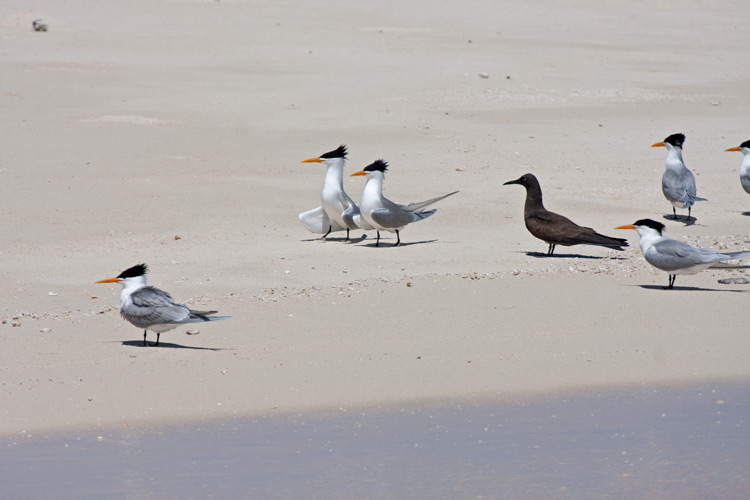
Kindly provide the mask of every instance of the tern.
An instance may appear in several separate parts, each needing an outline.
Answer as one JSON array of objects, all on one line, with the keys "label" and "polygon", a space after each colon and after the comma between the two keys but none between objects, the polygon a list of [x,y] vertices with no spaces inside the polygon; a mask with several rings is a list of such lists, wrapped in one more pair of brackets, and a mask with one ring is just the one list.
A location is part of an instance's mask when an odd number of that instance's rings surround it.
[{"label": "tern", "polygon": [[374,229],[365,225],[359,226],[359,209],[349,196],[345,192],[343,186],[343,170],[346,162],[347,150],[346,146],[342,144],[339,148],[316,157],[305,160],[301,163],[323,163],[327,168],[321,193],[322,206],[299,214],[299,218],[304,227],[310,231],[319,234],[324,233],[323,240],[332,232],[342,231],[346,230],[346,240],[349,240],[350,230],[363,229]]},{"label": "tern", "polygon": [[377,230],[377,240],[375,246],[379,246],[380,231],[396,232],[397,238],[396,246],[400,245],[400,231],[410,223],[422,220],[434,214],[437,209],[423,210],[433,204],[458,192],[456,191],[422,202],[405,205],[396,204],[383,196],[382,191],[385,173],[388,167],[387,163],[382,160],[377,160],[360,171],[349,176],[366,176],[367,179],[360,198],[360,205],[361,217],[368,224]]},{"label": "tern", "polygon": [[750,140],[749,140],[742,143],[739,147],[735,147],[724,150],[728,152],[733,151],[738,151],[743,153],[743,161],[740,170],[740,179],[743,189],[750,195]]},{"label": "tern", "polygon": [[668,284],[667,289],[672,289],[677,275],[692,275],[711,267],[726,269],[746,268],[749,266],[735,265],[723,265],[718,263],[750,255],[750,251],[721,253],[712,248],[704,248],[694,247],[686,243],[663,236],[665,225],[650,219],[641,219],[632,224],[620,226],[614,229],[635,229],[639,235],[639,246],[646,261],[654,267],[668,273]]},{"label": "tern", "polygon": [[117,277],[101,280],[95,283],[120,283],[123,287],[120,296],[121,303],[120,310],[121,316],[136,327],[144,329],[143,343],[145,347],[147,331],[151,330],[157,334],[157,340],[155,346],[159,345],[160,333],[176,328],[180,324],[214,321],[230,318],[232,316],[210,316],[218,311],[194,311],[184,305],[176,304],[170,294],[155,287],[146,285],[147,266],[143,264],[138,264],[120,273]]},{"label": "tern", "polygon": [[708,201],[696,196],[697,191],[694,174],[685,166],[682,156],[682,149],[685,139],[685,135],[681,133],[669,135],[663,142],[654,143],[651,147],[666,147],[668,151],[662,178],[662,190],[665,197],[673,206],[673,215],[677,221],[676,208],[688,208],[688,219],[690,219],[692,205],[697,201]]},{"label": "tern", "polygon": [[547,255],[552,255],[557,245],[570,246],[582,244],[601,246],[618,250],[622,250],[629,245],[626,239],[614,238],[602,235],[590,228],[580,226],[564,216],[547,210],[543,204],[541,187],[536,177],[532,174],[528,173],[515,180],[503,183],[504,185],[519,184],[526,188],[526,199],[524,209],[524,220],[526,227],[531,234],[549,244]]}]

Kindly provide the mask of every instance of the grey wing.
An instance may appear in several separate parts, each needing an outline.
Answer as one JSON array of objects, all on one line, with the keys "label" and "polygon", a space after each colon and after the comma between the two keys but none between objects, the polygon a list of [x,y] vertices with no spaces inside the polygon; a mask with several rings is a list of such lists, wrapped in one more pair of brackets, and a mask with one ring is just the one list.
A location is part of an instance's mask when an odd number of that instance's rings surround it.
[{"label": "grey wing", "polygon": [[343,212],[341,216],[343,221],[348,228],[351,230],[361,229],[359,225],[356,221],[358,220],[360,215],[360,211],[354,202],[350,200],[350,204],[348,208]]},{"label": "grey wing", "polygon": [[401,206],[394,203],[384,198],[382,199],[384,207],[375,209],[370,212],[370,216],[375,223],[385,228],[391,228],[395,229],[400,228],[410,223],[421,219],[416,213],[404,210]]},{"label": "grey wing", "polygon": [[657,254],[652,258],[654,266],[667,270],[674,270],[724,260],[723,256],[713,249],[709,248],[702,248],[694,247],[683,242],[669,239],[657,243],[653,246]]},{"label": "grey wing", "polygon": [[686,201],[691,197],[695,197],[697,192],[694,174],[686,169],[679,172],[669,171],[664,174],[662,181],[663,192],[668,198],[676,200]]},{"label": "grey wing", "polygon": [[190,316],[190,309],[183,305],[176,304],[170,294],[155,287],[148,286],[140,289],[133,293],[130,298],[132,303],[127,309],[122,311],[122,315],[132,323],[136,325],[148,325],[168,323],[178,323],[183,321]]}]

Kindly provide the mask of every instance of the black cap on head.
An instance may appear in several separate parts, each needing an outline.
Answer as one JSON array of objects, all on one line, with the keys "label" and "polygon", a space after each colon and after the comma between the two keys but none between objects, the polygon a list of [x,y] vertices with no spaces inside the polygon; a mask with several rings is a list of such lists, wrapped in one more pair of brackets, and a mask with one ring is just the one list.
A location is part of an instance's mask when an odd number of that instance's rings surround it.
[{"label": "black cap on head", "polygon": [[146,264],[139,264],[125,270],[116,277],[119,279],[123,279],[135,277],[145,275],[148,269]]},{"label": "black cap on head", "polygon": [[678,134],[673,134],[667,137],[663,142],[671,144],[672,146],[682,148],[685,140],[685,135],[681,133],[676,133]]},{"label": "black cap on head", "polygon": [[319,157],[323,159],[342,158],[346,158],[347,154],[347,147],[343,144],[336,149],[332,151],[325,153]]},{"label": "black cap on head", "polygon": [[371,172],[376,171],[385,172],[388,167],[387,163],[384,160],[380,159],[367,166],[363,170],[366,172]]},{"label": "black cap on head", "polygon": [[651,219],[642,219],[637,221],[632,225],[637,226],[644,226],[649,227],[656,230],[661,234],[665,227],[665,225],[659,222],[655,221]]},{"label": "black cap on head", "polygon": [[738,147],[743,148],[749,148],[750,150],[750,140],[748,140],[744,142]]}]

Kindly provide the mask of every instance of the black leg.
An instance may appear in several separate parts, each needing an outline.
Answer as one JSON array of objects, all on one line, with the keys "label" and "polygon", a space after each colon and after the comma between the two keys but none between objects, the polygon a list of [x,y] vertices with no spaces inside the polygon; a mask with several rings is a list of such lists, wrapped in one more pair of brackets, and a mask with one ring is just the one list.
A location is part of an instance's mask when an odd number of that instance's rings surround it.
[{"label": "black leg", "polygon": [[689,206],[688,209],[688,221],[691,217],[691,206]]},{"label": "black leg", "polygon": [[147,330],[144,330],[143,342],[143,346],[146,346],[147,345],[146,340]]},{"label": "black leg", "polygon": [[350,229],[347,227],[346,241],[349,241],[350,235]]},{"label": "black leg", "polygon": [[553,253],[555,249],[555,244],[550,243],[549,246],[547,255],[549,256],[553,255]]},{"label": "black leg", "polygon": [[668,285],[667,289],[673,289],[674,284],[676,279],[676,275],[671,275],[670,273],[669,278]]},{"label": "black leg", "polygon": [[333,226],[329,225],[329,228],[327,232],[319,239],[324,240],[325,240],[327,236],[331,233],[332,229],[332,227]]},{"label": "black leg", "polygon": [[379,231],[375,231],[377,232],[377,236],[376,245],[374,246],[378,247],[379,245],[380,234]]},{"label": "black leg", "polygon": [[155,346],[158,346],[159,345],[160,333],[157,332],[157,340],[155,344]]},{"label": "black leg", "polygon": [[396,230],[397,237],[397,241],[395,245],[393,246],[399,246],[401,242],[400,241],[400,235],[398,230]]}]

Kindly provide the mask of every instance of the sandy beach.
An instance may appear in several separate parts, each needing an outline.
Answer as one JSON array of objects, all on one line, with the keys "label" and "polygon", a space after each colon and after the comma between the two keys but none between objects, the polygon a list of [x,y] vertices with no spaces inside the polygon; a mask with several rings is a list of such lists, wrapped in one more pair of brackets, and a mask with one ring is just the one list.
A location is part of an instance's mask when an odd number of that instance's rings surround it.
[{"label": "sandy beach", "polygon": [[[0,5],[1,209],[0,264],[0,436],[65,430],[149,426],[282,412],[458,398],[515,400],[581,388],[750,380],[749,285],[723,285],[718,279],[750,276],[750,271],[718,271],[678,277],[675,290],[662,290],[668,277],[643,261],[636,232],[612,229],[646,217],[665,223],[669,237],[729,251],[750,250],[750,198],[738,181],[742,154],[723,151],[750,139],[750,66],[746,62],[750,14],[742,2],[538,1],[354,2],[147,0],[94,2],[9,1]],[[460,190],[439,204],[435,216],[402,230],[400,247],[387,232],[376,249],[374,231],[345,244],[340,233],[323,243],[301,226],[297,214],[319,206],[324,166],[299,163],[343,144],[349,146],[348,175],[381,157],[389,162],[384,195],[404,204]],[[119,317],[119,284],[94,284],[142,261],[150,266],[149,282],[196,309],[215,309],[233,319],[163,333],[160,347],[141,347],[142,332]],[[585,246],[562,248],[546,258],[547,245],[529,234],[523,224],[524,188],[502,184],[528,172],[539,177],[547,207],[599,232],[629,239],[625,252]],[[697,178],[698,195],[709,199],[693,207],[694,225],[665,219],[672,211],[659,185],[667,151],[649,146],[678,131],[687,135],[683,158]],[[345,190],[357,201],[365,181],[346,177]],[[31,22],[41,17],[49,31],[33,32]]]}]

